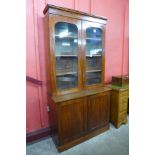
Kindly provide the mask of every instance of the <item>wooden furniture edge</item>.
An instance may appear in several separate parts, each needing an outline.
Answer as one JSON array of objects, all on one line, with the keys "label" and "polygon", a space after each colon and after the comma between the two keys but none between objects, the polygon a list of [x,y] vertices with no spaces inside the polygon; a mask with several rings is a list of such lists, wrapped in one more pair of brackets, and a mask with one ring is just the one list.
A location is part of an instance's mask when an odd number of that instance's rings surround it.
[{"label": "wooden furniture edge", "polygon": [[114,127],[118,129],[120,126],[124,124],[124,125],[127,124],[128,120],[126,116],[126,119],[123,121],[119,123],[114,122],[116,121],[111,121],[110,119],[110,121]]},{"label": "wooden furniture edge", "polygon": [[129,85],[124,87],[114,86],[113,86],[110,84],[109,84],[106,86],[112,89],[110,90],[115,90],[120,91],[129,90]]},{"label": "wooden furniture edge", "polygon": [[[107,85],[112,88],[112,90],[111,95],[112,95],[115,95],[113,93],[117,94],[117,109],[119,105],[119,94],[120,94],[124,91],[128,91],[129,90],[129,86],[122,87],[118,86],[112,86],[112,84]],[[114,111],[114,106],[110,111],[110,122],[116,127],[114,128],[119,128],[122,124],[126,124],[128,122],[127,115],[126,118],[122,121],[118,121],[118,116],[117,116],[115,121],[111,115],[111,113],[113,113],[111,110],[113,109]],[[111,102],[111,103],[111,107],[114,103]],[[117,115],[119,115],[120,112],[119,111]],[[111,97],[111,101],[112,101],[113,97],[112,99],[112,96]],[[112,114],[115,115],[117,114]],[[115,99],[116,101],[116,98]]]},{"label": "wooden furniture edge", "polygon": [[56,5],[47,4],[44,10],[43,11],[44,14],[46,14],[46,12],[47,12],[49,8],[54,8],[59,10],[68,11],[66,12],[71,12],[82,15],[91,17],[100,19],[108,21],[106,20],[108,20],[107,17],[98,16],[91,14],[86,13],[84,12],[71,9],[62,7],[54,6]]},{"label": "wooden furniture edge", "polygon": [[110,120],[110,121],[113,126],[118,129],[121,125],[126,124],[127,124],[128,121],[127,118],[125,120],[119,123],[114,122],[116,121]]},{"label": "wooden furniture edge", "polygon": [[51,99],[56,103],[58,103],[70,100],[84,97],[97,94],[100,93],[107,92],[105,91],[109,91],[112,89],[109,87],[101,87],[101,88],[90,90],[83,90],[79,92],[69,94],[56,96],[51,96]]},{"label": "wooden furniture edge", "polygon": [[61,146],[57,146],[58,151],[61,152],[66,150],[78,144],[80,144],[80,143],[90,139],[91,138],[96,136],[108,130],[109,128],[109,124],[104,127],[94,131],[90,132],[90,133],[83,136],[79,138],[68,143]]}]

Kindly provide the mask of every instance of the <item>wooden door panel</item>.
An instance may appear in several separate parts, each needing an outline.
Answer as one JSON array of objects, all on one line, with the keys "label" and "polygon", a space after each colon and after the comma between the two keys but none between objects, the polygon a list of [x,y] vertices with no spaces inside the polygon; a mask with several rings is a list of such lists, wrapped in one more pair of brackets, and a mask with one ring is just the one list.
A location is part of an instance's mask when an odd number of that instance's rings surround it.
[{"label": "wooden door panel", "polygon": [[[81,45],[81,20],[76,19],[62,16],[56,15],[54,16],[50,15],[49,19],[50,31],[50,35],[51,35],[50,39],[51,49],[50,48],[51,59],[52,81],[52,93],[55,95],[61,95],[76,92],[82,89],[82,82],[81,61],[81,52],[82,54]],[[77,80],[76,78],[74,75],[75,74],[70,74],[73,72],[73,67],[72,69],[70,64],[68,61],[68,69],[64,70],[65,66],[63,69],[59,69],[61,70],[63,74],[57,74],[57,56],[62,54],[64,56],[60,58],[62,59],[67,58],[67,55],[74,55],[74,53],[77,57],[77,63],[76,62],[77,67],[75,71],[75,72],[77,75]],[[61,53],[60,50],[57,54],[56,45],[57,47],[56,37],[57,37],[59,36],[59,39],[65,38],[66,37],[67,39],[67,36],[72,40],[73,39],[77,42],[77,49],[76,53],[68,51],[68,49],[61,49]],[[77,29],[77,36],[69,36],[68,35],[64,37],[61,38],[56,32],[56,28],[55,26],[60,23],[65,24],[71,24],[71,25],[76,27]],[[68,79],[69,78],[73,79],[72,77],[72,75],[77,81],[77,83],[75,86],[68,88],[62,88],[58,87],[57,82],[60,83],[58,82],[62,83],[61,86],[64,86],[66,82],[66,80],[63,85],[63,80],[59,80],[62,79],[66,79],[66,75]],[[68,59],[71,59],[75,61],[75,59],[76,57],[68,57]],[[69,42],[70,41],[65,41],[65,39],[63,43]],[[66,54],[66,52],[70,52],[70,54]],[[69,47],[71,47],[70,43],[69,43]],[[70,82],[73,81],[75,80],[70,80]],[[56,77],[60,77],[60,79],[58,78]],[[64,74],[67,73],[68,71],[68,74]],[[63,46],[64,47],[67,45]],[[66,64],[65,62],[64,65]],[[64,51],[64,55],[63,53]],[[64,31],[65,33],[65,30]],[[75,40],[74,38],[75,37]]]},{"label": "wooden door panel", "polygon": [[102,126],[106,125],[109,121],[109,109],[110,111],[109,106],[110,105],[109,102],[110,97],[109,99],[109,93],[102,93],[100,94],[91,96],[90,98],[89,96],[88,107],[88,130],[93,130]]},{"label": "wooden door panel", "polygon": [[[104,77],[105,63],[104,58],[105,60],[105,25],[100,23],[96,23],[88,21],[84,21],[83,19],[82,24],[82,44],[83,54],[82,52],[83,62],[82,70],[83,74],[83,84],[84,88],[89,89],[96,88],[104,85]],[[98,72],[93,72],[96,70]],[[97,56],[97,57],[95,56],[96,54]],[[96,40],[101,40],[99,41]],[[96,35],[97,34],[99,35]]]},{"label": "wooden door panel", "polygon": [[85,129],[85,127],[86,121],[85,123],[86,117],[85,111],[86,105],[86,98],[81,98],[83,99],[77,99],[64,102],[59,106],[59,111],[58,115],[59,119],[59,123],[60,143],[64,143],[74,139],[80,136],[84,133]]}]

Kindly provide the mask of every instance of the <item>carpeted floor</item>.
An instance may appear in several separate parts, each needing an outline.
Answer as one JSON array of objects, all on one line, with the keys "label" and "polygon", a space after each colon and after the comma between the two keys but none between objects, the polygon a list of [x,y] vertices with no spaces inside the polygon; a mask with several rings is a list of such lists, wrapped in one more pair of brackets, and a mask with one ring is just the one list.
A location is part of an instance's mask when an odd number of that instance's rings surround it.
[{"label": "carpeted floor", "polygon": [[27,152],[26,154],[29,155],[73,155],[129,155],[129,123],[125,124],[127,125],[123,125],[118,129],[116,129],[111,123],[110,125],[110,129],[102,134],[99,135],[71,148],[61,153],[58,153],[56,148],[53,142],[51,137],[49,137],[45,139],[38,142],[36,142],[32,144],[28,144],[26,148]]}]

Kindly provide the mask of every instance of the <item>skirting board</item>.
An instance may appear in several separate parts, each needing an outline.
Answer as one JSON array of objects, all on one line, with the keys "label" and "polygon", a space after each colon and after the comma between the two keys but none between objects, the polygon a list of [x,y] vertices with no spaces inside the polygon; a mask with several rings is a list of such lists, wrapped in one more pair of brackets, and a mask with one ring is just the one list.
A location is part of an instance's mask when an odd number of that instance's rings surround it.
[{"label": "skirting board", "polygon": [[32,132],[26,134],[26,143],[28,143],[41,139],[50,135],[51,135],[51,128],[49,127],[50,128],[45,128]]}]

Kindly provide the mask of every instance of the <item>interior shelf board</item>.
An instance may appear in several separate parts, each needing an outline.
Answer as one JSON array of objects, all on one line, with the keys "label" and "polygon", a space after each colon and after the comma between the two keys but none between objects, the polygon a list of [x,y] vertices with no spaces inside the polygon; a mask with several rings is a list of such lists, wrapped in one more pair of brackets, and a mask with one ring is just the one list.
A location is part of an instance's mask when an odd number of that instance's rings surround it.
[{"label": "interior shelf board", "polygon": [[103,39],[99,38],[96,38],[86,37],[86,40],[94,40],[101,41]]},{"label": "interior shelf board", "polygon": [[56,74],[56,76],[60,76],[73,74],[77,74],[77,72],[68,72],[64,73],[60,73]]},{"label": "interior shelf board", "polygon": [[86,57],[101,57],[103,55],[86,55]]},{"label": "interior shelf board", "polygon": [[103,70],[87,70],[86,72],[88,73],[95,72],[101,72]]},{"label": "interior shelf board", "polygon": [[79,55],[70,55],[72,54],[68,55],[63,54],[61,55],[56,55],[56,57],[77,57]]},{"label": "interior shelf board", "polygon": [[61,35],[55,35],[55,37],[59,37],[60,39],[67,38],[79,39],[78,38],[78,36],[66,36],[60,38],[60,36]]}]

